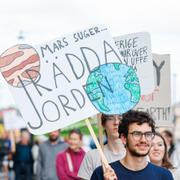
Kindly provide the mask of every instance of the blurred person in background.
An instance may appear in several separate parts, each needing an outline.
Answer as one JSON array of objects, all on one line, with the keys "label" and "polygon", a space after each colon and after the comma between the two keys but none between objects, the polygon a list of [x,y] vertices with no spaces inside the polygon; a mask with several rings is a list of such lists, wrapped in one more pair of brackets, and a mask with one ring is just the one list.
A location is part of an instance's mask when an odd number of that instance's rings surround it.
[{"label": "blurred person in background", "polygon": [[33,169],[34,179],[36,179],[37,169],[38,158],[39,152],[39,145],[48,139],[45,135],[40,135],[42,136],[36,136],[34,140],[34,143],[32,147],[32,154],[34,163],[33,164]]},{"label": "blurred person in background", "polygon": [[161,133],[165,140],[167,147],[168,153],[168,157],[170,161],[174,167],[179,167],[180,169],[180,149],[177,149],[176,144],[175,146],[173,134],[172,132],[168,130],[163,130],[165,131],[161,131],[163,132]]},{"label": "blurred person in background", "polygon": [[16,146],[12,146],[13,159],[14,163],[15,179],[16,180],[32,180],[32,175],[33,171],[32,166],[33,168],[33,161],[31,149],[30,139],[30,135],[28,131],[22,131],[21,134],[20,138],[20,142],[15,145]]},{"label": "blurred person in background", "polygon": [[3,177],[3,178],[8,180],[8,171],[9,157],[11,149],[11,142],[9,138],[9,134],[8,132],[4,130],[0,135],[0,172],[2,173]]},{"label": "blurred person in background", "polygon": [[168,169],[170,170],[173,176],[174,180],[180,180],[180,169],[174,168],[172,164],[169,162],[168,157],[167,150],[167,146],[165,140],[161,134],[156,132],[155,135],[155,136],[152,141],[152,145],[149,154],[150,161],[154,164]]},{"label": "blurred person in background", "polygon": [[[126,151],[119,137],[118,128],[119,124],[121,124],[122,115],[110,115],[102,114],[101,118],[102,122],[102,125],[105,131],[105,133],[107,137],[107,143],[108,144],[104,145],[103,151],[106,158],[109,163],[121,159],[125,156],[126,152]],[[78,173],[78,178],[79,176],[82,180],[83,179],[89,180],[93,172],[96,168],[97,167],[101,165],[101,158],[97,149],[92,149],[94,150],[91,150],[86,153],[84,158],[82,162]]]},{"label": "blurred person in background", "polygon": [[56,161],[56,157],[58,153],[64,151],[68,146],[65,142],[60,140],[60,134],[59,130],[55,130],[57,131],[50,132],[49,135],[49,139],[43,143],[39,145],[39,154],[37,162],[37,179],[40,180],[58,180],[58,178],[56,174],[56,167],[55,165]]},{"label": "blurred person in background", "polygon": [[74,129],[69,132],[68,142],[69,146],[65,151],[58,154],[56,160],[56,170],[59,180],[70,180],[81,179],[77,177],[77,174],[81,163],[85,154],[85,151],[81,148],[82,144],[82,134],[79,129]]}]

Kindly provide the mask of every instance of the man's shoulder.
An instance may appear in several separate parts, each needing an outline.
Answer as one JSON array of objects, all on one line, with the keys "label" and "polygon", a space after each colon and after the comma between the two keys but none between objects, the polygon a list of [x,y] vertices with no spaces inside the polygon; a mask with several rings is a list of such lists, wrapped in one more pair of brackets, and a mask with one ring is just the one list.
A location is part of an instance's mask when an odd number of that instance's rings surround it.
[{"label": "man's shoulder", "polygon": [[100,166],[96,167],[93,172],[93,173],[102,174],[103,173],[103,169],[101,164]]},{"label": "man's shoulder", "polygon": [[98,150],[96,149],[93,149],[89,150],[88,153],[87,151],[85,156],[90,156],[88,157],[93,156],[91,157],[98,155]]},{"label": "man's shoulder", "polygon": [[39,148],[43,148],[42,149],[47,146],[48,146],[49,142],[49,140],[44,141],[43,143],[39,144]]},{"label": "man's shoulder", "polygon": [[90,150],[87,152],[86,153],[81,164],[78,172],[78,176],[82,178],[83,179],[90,179],[91,176],[95,168],[101,164],[100,157],[100,156],[97,149],[94,149]]},{"label": "man's shoulder", "polygon": [[[48,140],[45,141],[38,146],[41,148],[43,148],[47,146],[51,146],[51,142]],[[59,140],[56,145],[59,146],[64,146],[68,147],[68,144],[66,142]]]},{"label": "man's shoulder", "polygon": [[59,140],[57,144],[60,145],[68,146],[68,145],[65,141]]},{"label": "man's shoulder", "polygon": [[59,141],[57,145],[57,149],[58,147],[59,151],[63,151],[67,149],[69,146],[66,142],[62,141]]},{"label": "man's shoulder", "polygon": [[169,178],[167,177],[172,177],[172,175],[170,171],[166,168],[158,166],[152,163],[149,163],[149,167],[154,170],[152,171],[162,176],[162,177]]},{"label": "man's shoulder", "polygon": [[[91,158],[92,156],[92,158],[96,157],[100,157],[99,153],[97,149],[93,149],[89,150],[88,152],[86,152],[85,156]],[[105,153],[105,155],[108,147],[105,145],[104,147]]]},{"label": "man's shoulder", "polygon": [[119,166],[120,165],[120,161],[118,160],[116,161],[115,161],[111,163],[110,162],[110,166],[113,166],[111,167],[116,166],[118,165]]},{"label": "man's shoulder", "polygon": [[148,166],[150,166],[148,167],[158,171],[163,171],[161,172],[165,171],[168,171],[166,168],[159,166],[156,165],[150,162],[149,162]]},{"label": "man's shoulder", "polygon": [[[113,162],[109,164],[113,169],[118,166],[119,168],[119,163],[120,165],[119,161],[114,161],[116,162]],[[103,171],[102,170],[102,165],[101,165],[97,167],[96,167],[94,171],[99,172]]]},{"label": "man's shoulder", "polygon": [[[103,170],[102,166],[97,166],[99,167],[95,168],[95,170],[94,170],[92,175],[91,178],[92,180],[96,179],[97,176],[99,180],[100,179],[103,177]],[[110,163],[110,165],[116,172],[115,168],[116,170],[118,165],[119,166],[118,162],[120,161],[116,161],[112,163]]]},{"label": "man's shoulder", "polygon": [[[100,159],[100,157],[99,153],[97,149],[91,149],[93,150],[88,150],[90,151],[86,152],[85,157],[87,159],[95,159],[93,160],[97,159]],[[112,161],[109,157],[114,155],[112,151],[110,151],[108,146],[106,144],[103,149],[104,153],[104,154],[106,157],[108,161],[108,162],[112,162]],[[117,159],[121,159],[119,157],[115,159],[114,160],[113,162],[117,160]]]}]

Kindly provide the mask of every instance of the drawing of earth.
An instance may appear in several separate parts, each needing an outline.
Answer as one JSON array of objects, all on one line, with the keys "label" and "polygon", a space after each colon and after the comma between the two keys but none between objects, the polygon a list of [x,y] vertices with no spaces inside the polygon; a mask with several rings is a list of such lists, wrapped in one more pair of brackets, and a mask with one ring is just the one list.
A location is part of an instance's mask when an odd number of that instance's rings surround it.
[{"label": "drawing of earth", "polygon": [[22,85],[26,86],[27,85],[31,83],[32,83],[32,81],[36,80],[39,75],[40,67],[40,59],[38,54],[35,49],[31,46],[26,44],[20,44],[15,46],[14,46],[5,51],[0,57],[0,69],[3,76],[7,82],[8,83],[13,86],[16,87],[22,87]]},{"label": "drawing of earth", "polygon": [[133,68],[130,67],[126,65],[118,63],[108,63],[110,64],[105,64],[98,67],[93,70],[90,74],[87,80],[85,90],[90,100],[97,110],[102,113],[107,114],[122,114],[133,108],[139,101],[141,96],[140,91],[140,85],[139,80]]}]

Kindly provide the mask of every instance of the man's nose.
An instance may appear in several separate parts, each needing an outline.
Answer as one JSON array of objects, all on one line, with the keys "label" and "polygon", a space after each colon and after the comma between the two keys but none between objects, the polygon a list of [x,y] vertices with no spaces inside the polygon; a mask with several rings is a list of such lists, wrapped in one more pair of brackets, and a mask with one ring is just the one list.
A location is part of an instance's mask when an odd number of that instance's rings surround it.
[{"label": "man's nose", "polygon": [[147,141],[145,135],[146,134],[142,134],[141,139],[141,141]]},{"label": "man's nose", "polygon": [[115,118],[114,120],[114,124],[119,125],[120,122],[118,118]]}]

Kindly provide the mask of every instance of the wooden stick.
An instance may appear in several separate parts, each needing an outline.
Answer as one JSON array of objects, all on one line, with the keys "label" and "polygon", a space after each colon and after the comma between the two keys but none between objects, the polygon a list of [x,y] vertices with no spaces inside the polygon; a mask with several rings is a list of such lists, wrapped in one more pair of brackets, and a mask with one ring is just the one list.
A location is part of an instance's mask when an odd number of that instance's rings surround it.
[{"label": "wooden stick", "polygon": [[100,144],[102,149],[104,149],[104,144],[103,133],[102,122],[101,118],[101,114],[97,114],[98,128],[98,136]]},{"label": "wooden stick", "polygon": [[94,141],[98,151],[101,157],[102,161],[102,162],[105,166],[107,169],[109,166],[108,162],[105,156],[99,143],[93,129],[89,120],[90,119],[85,119],[86,124]]}]

